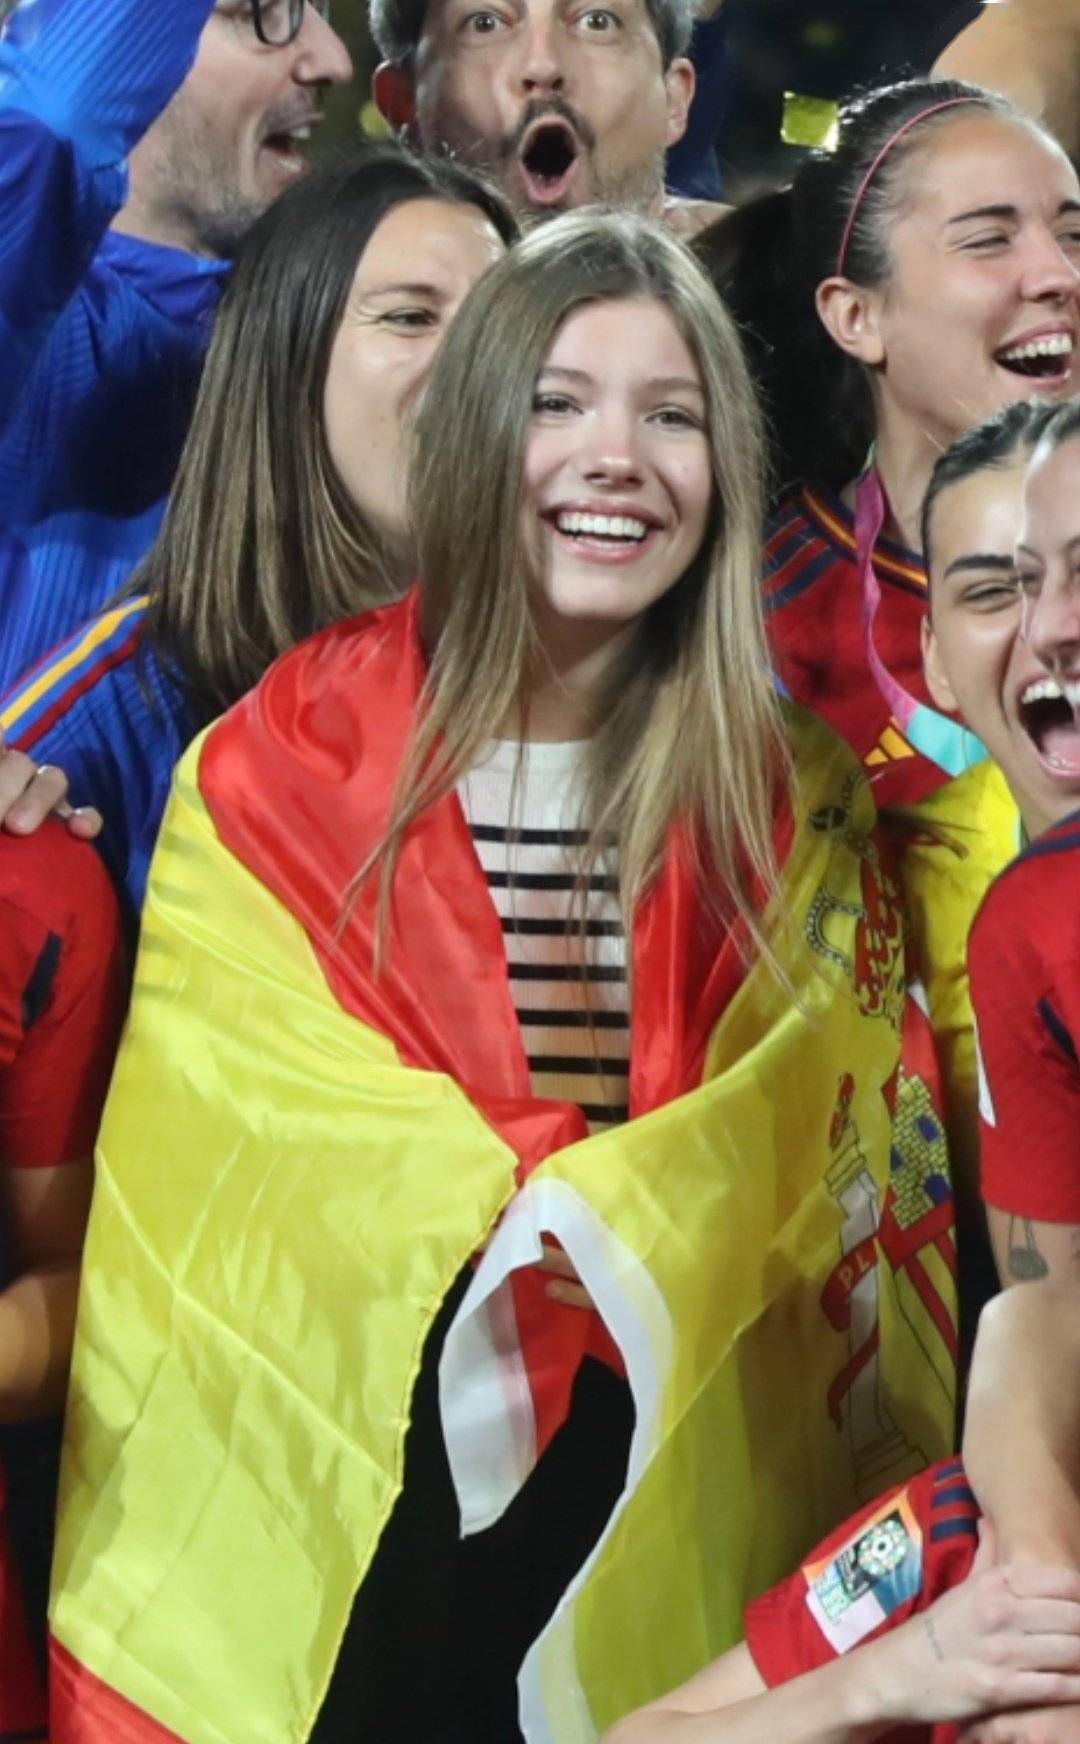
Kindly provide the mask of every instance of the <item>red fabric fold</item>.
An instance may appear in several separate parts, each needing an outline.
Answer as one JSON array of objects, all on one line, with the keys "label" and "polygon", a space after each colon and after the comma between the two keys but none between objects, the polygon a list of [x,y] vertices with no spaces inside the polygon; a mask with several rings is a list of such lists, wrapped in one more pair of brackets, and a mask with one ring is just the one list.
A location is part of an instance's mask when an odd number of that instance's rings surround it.
[{"label": "red fabric fold", "polygon": [[179,1736],[161,1725],[79,1663],[54,1637],[49,1642],[49,1719],[52,1744],[121,1744],[184,1744]]}]

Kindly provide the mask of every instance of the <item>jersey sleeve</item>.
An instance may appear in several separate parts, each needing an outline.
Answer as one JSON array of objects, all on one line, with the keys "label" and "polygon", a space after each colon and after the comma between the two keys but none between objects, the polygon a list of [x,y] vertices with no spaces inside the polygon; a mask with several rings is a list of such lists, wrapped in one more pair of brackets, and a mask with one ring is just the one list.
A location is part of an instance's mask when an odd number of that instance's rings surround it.
[{"label": "jersey sleeve", "polygon": [[1039,937],[1047,917],[1029,913],[1031,877],[1021,868],[999,880],[988,894],[969,937],[968,959],[978,1047],[981,1192],[988,1205],[1012,1215],[1045,1222],[1080,1223],[1080,1078],[1075,1039],[1065,1021],[1069,1000],[1058,991],[1061,977],[1079,970],[1067,948],[1067,931],[1060,925],[1048,947]]},{"label": "jersey sleeve", "polygon": [[182,687],[140,641],[148,601],[139,596],[99,615],[61,643],[0,698],[0,728],[8,745],[64,770],[69,782],[68,797],[75,806],[93,805],[101,812],[105,825],[96,845],[121,896],[126,922],[133,931],[142,902],[149,859],[175,764],[198,724],[190,719]]},{"label": "jersey sleeve", "polygon": [[[115,895],[94,849],[67,836],[60,826],[47,826],[34,839],[5,838],[0,845],[0,927],[5,938],[0,963],[0,1160],[12,1168],[53,1166],[90,1156],[96,1136],[124,1011],[126,972]],[[32,842],[49,882],[49,913],[36,912],[29,877],[19,892],[3,874],[4,864]]]},{"label": "jersey sleeve", "polygon": [[810,1671],[907,1620],[968,1575],[976,1550],[978,1509],[958,1461],[932,1467],[905,1485],[887,1493],[844,1522],[812,1552],[796,1573],[751,1603],[744,1614],[746,1641],[761,1677],[771,1688]]},{"label": "jersey sleeve", "polygon": [[17,407],[21,390],[60,313],[74,296],[107,229],[127,195],[126,156],[175,93],[190,67],[213,0],[171,0],[164,6],[141,0],[22,0],[0,37],[0,432],[6,427]]}]

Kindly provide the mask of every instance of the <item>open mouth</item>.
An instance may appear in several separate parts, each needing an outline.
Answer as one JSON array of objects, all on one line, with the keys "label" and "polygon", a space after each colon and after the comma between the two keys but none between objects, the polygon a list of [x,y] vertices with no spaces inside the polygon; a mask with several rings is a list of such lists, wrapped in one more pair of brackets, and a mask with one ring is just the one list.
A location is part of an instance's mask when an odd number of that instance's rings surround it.
[{"label": "open mouth", "polygon": [[627,515],[609,515],[579,511],[560,511],[554,517],[554,524],[559,532],[577,542],[587,542],[591,545],[602,547],[606,546],[613,550],[630,550],[642,545],[652,529],[650,525],[639,518]]},{"label": "open mouth", "polygon": [[313,121],[308,121],[266,135],[261,142],[264,149],[270,151],[284,163],[294,168],[306,165],[305,149],[310,141],[313,133]]},{"label": "open mouth", "polygon": [[519,159],[531,199],[540,204],[552,204],[563,196],[576,168],[579,155],[579,144],[573,129],[564,120],[550,119],[538,123],[528,132],[522,146]]},{"label": "open mouth", "polygon": [[1042,677],[1027,685],[1019,697],[1019,718],[1044,764],[1054,772],[1080,777],[1080,680],[1060,682],[1052,677]]},{"label": "open mouth", "polygon": [[995,354],[995,360],[1000,366],[1029,381],[1059,382],[1069,376],[1075,342],[1071,334],[1058,334],[1037,339],[1002,349]]}]

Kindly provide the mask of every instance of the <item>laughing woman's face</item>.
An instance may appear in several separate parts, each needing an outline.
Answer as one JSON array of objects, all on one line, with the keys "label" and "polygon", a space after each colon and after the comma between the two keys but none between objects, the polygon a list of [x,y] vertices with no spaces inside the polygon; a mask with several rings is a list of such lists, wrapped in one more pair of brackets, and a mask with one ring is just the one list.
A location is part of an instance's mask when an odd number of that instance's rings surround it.
[{"label": "laughing woman's face", "polygon": [[[931,615],[925,635],[926,677],[937,706],[959,715],[1001,768],[1032,836],[1080,806],[1080,739],[1059,678],[1048,669],[1044,656],[1061,629],[1057,617],[1037,622],[1032,640],[1032,607],[1039,588],[1040,558],[1033,552],[1016,551],[1018,539],[1042,541],[1050,529],[1025,512],[1026,454],[1006,466],[989,468],[944,489],[934,503],[931,531]],[[1062,471],[1069,473],[1073,504],[1080,500],[1080,442],[1073,441],[1054,453],[1063,460],[1046,484],[1060,488]],[[1080,639],[1075,663],[1080,680]]]},{"label": "laughing woman's face", "polygon": [[1080,390],[1080,186],[1069,160],[1044,137],[1020,123],[961,109],[947,125],[939,126],[908,162],[906,195],[888,238],[893,273],[873,301],[878,348],[874,373],[882,410],[942,448],[1008,403],[1037,394],[1061,399]]}]

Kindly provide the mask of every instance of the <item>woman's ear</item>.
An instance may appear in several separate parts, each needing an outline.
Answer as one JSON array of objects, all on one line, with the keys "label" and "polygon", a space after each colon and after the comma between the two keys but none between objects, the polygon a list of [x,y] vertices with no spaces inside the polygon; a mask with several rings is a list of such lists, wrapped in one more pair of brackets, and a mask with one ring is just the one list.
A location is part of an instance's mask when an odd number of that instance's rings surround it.
[{"label": "woman's ear", "polygon": [[820,282],[815,293],[815,303],[819,318],[836,345],[855,360],[869,367],[884,363],[885,353],[880,331],[881,291],[857,286],[846,278],[835,276]]},{"label": "woman's ear", "polygon": [[922,662],[927,688],[933,701],[940,711],[953,715],[960,714],[957,701],[941,660],[940,650],[931,617],[928,613],[922,621],[921,630]]}]

